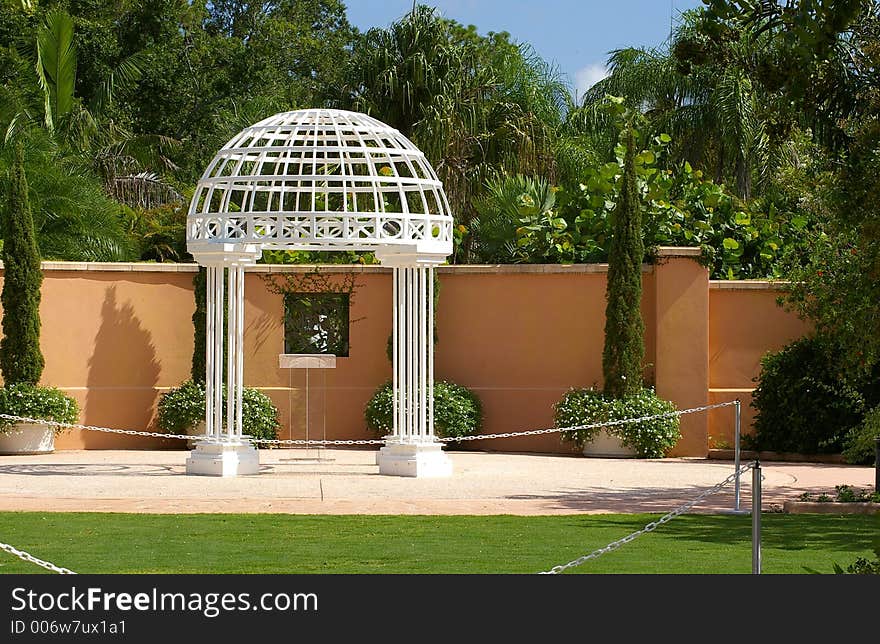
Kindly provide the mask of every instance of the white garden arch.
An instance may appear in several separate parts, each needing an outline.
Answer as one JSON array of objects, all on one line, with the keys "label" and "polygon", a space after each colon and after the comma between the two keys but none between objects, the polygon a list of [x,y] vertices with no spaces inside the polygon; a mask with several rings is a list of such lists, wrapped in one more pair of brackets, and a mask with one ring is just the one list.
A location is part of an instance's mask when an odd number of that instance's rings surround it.
[{"label": "white garden arch", "polygon": [[[449,476],[452,468],[433,432],[433,271],[452,251],[453,222],[442,184],[424,154],[399,131],[365,114],[333,109],[310,109],[279,113],[241,131],[220,150],[204,172],[191,201],[187,221],[187,247],[199,264],[207,267],[206,440],[200,441],[187,462],[187,473],[225,476],[258,472],[258,453],[242,432],[244,269],[259,260],[263,249],[308,250],[371,250],[383,265],[393,267],[393,375],[395,406],[393,431],[377,457],[380,473],[407,476]],[[222,408],[223,360],[226,364],[226,406]],[[224,313],[224,292],[228,293],[228,304]]]}]

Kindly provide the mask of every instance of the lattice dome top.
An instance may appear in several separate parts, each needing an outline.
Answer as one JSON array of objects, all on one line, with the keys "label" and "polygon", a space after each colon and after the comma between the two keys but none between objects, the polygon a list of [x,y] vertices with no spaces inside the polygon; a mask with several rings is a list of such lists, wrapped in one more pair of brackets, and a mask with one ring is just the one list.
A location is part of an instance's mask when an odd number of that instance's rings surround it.
[{"label": "lattice dome top", "polygon": [[249,247],[298,250],[382,250],[384,254],[447,256],[452,252],[452,218],[442,184],[424,154],[397,130],[365,114],[333,109],[307,109],[277,114],[247,128],[230,140],[216,155],[198,183],[189,208],[187,231],[188,248],[199,261],[199,255],[215,255],[220,246],[237,250]]}]

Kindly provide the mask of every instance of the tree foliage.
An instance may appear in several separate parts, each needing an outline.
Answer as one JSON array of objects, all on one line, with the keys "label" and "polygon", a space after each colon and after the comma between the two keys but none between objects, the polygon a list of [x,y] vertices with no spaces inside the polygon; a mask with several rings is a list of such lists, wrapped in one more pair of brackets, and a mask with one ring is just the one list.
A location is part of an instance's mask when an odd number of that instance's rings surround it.
[{"label": "tree foliage", "polygon": [[2,252],[4,278],[1,299],[3,308],[3,337],[0,341],[0,367],[6,385],[19,384],[38,385],[44,366],[44,359],[40,349],[40,321],[39,306],[41,297],[42,271],[28,199],[28,188],[24,168],[24,154],[22,146],[17,146],[15,163],[9,177],[8,205],[3,222],[3,232],[4,242]]},{"label": "tree foliage", "polygon": [[[606,296],[606,317],[603,359],[604,393],[619,398],[634,395],[642,389],[642,363],[644,356],[644,325],[641,315],[642,283],[641,274],[644,251],[641,220],[641,206],[637,191],[635,166],[637,133],[631,115],[622,128],[621,137],[625,150],[621,194],[614,213],[613,233],[610,241]],[[623,107],[612,102],[613,107]]]}]

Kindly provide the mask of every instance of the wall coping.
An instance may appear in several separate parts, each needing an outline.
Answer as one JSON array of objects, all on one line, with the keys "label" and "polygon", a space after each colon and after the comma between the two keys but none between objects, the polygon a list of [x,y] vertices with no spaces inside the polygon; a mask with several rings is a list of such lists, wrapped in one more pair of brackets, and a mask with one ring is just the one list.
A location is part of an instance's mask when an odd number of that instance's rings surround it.
[{"label": "wall coping", "polygon": [[657,247],[656,253],[658,257],[698,257],[702,256],[702,249],[699,247],[686,247],[664,246]]},{"label": "wall coping", "polygon": [[[459,274],[605,274],[608,270],[608,263],[590,264],[503,264],[481,265],[475,264],[438,266],[439,273]],[[89,262],[43,261],[41,265],[44,271],[139,272],[149,272],[195,273],[198,265],[191,263],[110,262]],[[324,273],[390,273],[392,268],[378,265],[349,264],[327,265],[302,264],[298,265],[270,264],[259,264],[247,268],[245,272],[258,274],[293,273],[303,273],[317,271]],[[786,280],[709,280],[709,290],[763,290],[786,291],[791,283]],[[665,257],[691,257],[699,254],[700,248],[662,247],[657,255]],[[655,266],[643,263],[642,273],[654,273]],[[0,270],[4,266],[0,260]]]},{"label": "wall coping", "polygon": [[[595,264],[545,264],[441,265],[437,267],[440,273],[449,274],[605,274],[608,270],[608,263]],[[197,265],[192,263],[113,262],[90,262],[44,261],[40,263],[43,271],[119,272],[160,273],[197,273]],[[309,264],[260,264],[246,268],[246,272],[258,274],[295,273],[319,272],[326,273],[390,273],[392,268],[379,265],[345,264],[320,265]],[[642,264],[642,273],[654,273],[654,266],[650,264]]]},{"label": "wall coping", "polygon": [[710,290],[732,290],[736,291],[745,290],[757,290],[786,291],[790,287],[790,282],[785,280],[710,280],[709,286]]}]

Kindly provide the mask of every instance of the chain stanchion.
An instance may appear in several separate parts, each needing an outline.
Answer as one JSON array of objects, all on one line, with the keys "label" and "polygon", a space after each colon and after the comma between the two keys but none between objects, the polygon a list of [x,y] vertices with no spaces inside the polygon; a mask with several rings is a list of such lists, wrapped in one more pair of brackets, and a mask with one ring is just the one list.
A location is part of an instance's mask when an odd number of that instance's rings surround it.
[{"label": "chain stanchion", "polygon": [[752,574],[761,574],[761,522],[762,492],[762,476],[760,463],[757,459],[752,465],[752,564]]},{"label": "chain stanchion", "polygon": [[[682,514],[704,499],[716,493],[731,481],[736,480],[736,506],[739,507],[739,478],[742,472],[754,467],[758,479],[756,484],[753,477],[753,544],[757,543],[757,554],[753,554],[753,570],[760,571],[760,465],[757,461],[743,468],[739,467],[740,400],[737,400],[641,417],[559,428],[552,428],[438,439],[445,442],[516,437],[616,426],[680,416],[733,405],[736,406],[737,463],[735,472],[691,501],[668,513],[657,520],[649,523],[642,529],[566,564],[560,565],[540,574],[557,574],[618,548],[655,529],[661,525]],[[16,422],[44,423],[51,426],[88,431],[183,440],[218,440],[211,437],[202,438],[184,435],[110,428],[4,414],[0,414],[0,419]],[[261,439],[245,437],[254,443],[269,445],[366,445],[385,444],[385,439],[343,440],[295,440]],[[77,574],[72,571],[34,557],[7,544],[0,543],[0,548],[25,560],[62,574]],[[757,524],[754,517],[757,513]]]},{"label": "chain stanchion", "polygon": [[565,564],[559,565],[538,574],[558,574],[566,570],[580,565],[590,560],[617,549],[623,545],[632,541],[644,534],[651,532],[661,525],[686,512],[704,499],[716,493],[742,473],[752,468],[756,464],[747,464],[742,471],[738,470],[730,475],[725,479],[687,503],[661,517],[657,520],[647,524],[644,528],[594,551]]},{"label": "chain stanchion", "polygon": [[[740,449],[741,429],[741,403],[739,399],[735,399],[735,471],[739,473],[740,467],[740,459],[741,453]],[[738,475],[735,481],[735,494],[734,513],[740,512],[740,478]]]},{"label": "chain stanchion", "polygon": [[66,568],[58,566],[50,562],[42,560],[31,555],[8,544],[0,542],[0,549],[9,553],[27,562],[32,563],[51,571],[60,574],[78,574]]}]

